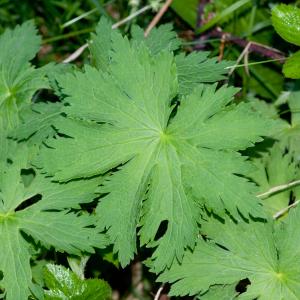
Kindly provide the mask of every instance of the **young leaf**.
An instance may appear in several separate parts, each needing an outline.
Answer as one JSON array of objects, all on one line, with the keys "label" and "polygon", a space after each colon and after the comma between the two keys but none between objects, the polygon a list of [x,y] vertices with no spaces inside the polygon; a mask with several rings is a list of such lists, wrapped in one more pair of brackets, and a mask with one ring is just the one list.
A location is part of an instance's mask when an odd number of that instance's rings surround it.
[{"label": "young leaf", "polygon": [[[6,30],[0,37],[0,118],[2,125],[5,129],[15,128],[19,122],[19,111],[27,104],[29,104],[34,93],[39,89],[49,87],[45,76],[45,72],[47,67],[36,69],[29,64],[29,60],[33,59],[39,49],[41,40],[39,36],[37,36],[35,28],[32,21],[28,21],[12,30]],[[21,49],[17,53],[13,49]]]},{"label": "young leaf", "polygon": [[93,279],[81,280],[77,275],[66,268],[60,265],[48,264],[45,269],[44,272],[45,283],[48,290],[45,290],[45,300],[66,300],[64,299],[73,300],[111,300],[111,289],[108,284],[104,281],[99,279]]},{"label": "young leaf", "polygon": [[86,215],[79,215],[69,212],[69,208],[79,208],[79,203],[91,201],[95,195],[91,192],[98,185],[99,180],[75,182],[61,185],[39,175],[31,176],[29,180],[25,180],[23,173],[27,166],[27,150],[25,145],[19,145],[9,142],[9,146],[3,148],[0,159],[0,232],[1,239],[0,250],[0,269],[3,274],[1,286],[5,291],[7,300],[26,299],[34,289],[30,264],[31,255],[29,248],[28,235],[38,242],[47,247],[53,246],[59,251],[64,251],[78,255],[82,251],[93,252],[92,245],[102,246],[106,245],[106,238],[102,236],[93,228],[88,228],[94,224],[94,219]]},{"label": "young leaf", "polygon": [[300,20],[300,9],[293,5],[279,4],[273,8],[272,13],[272,22],[274,27],[276,31],[282,38],[291,43],[300,46],[300,26],[299,28]]},{"label": "young leaf", "polygon": [[246,291],[236,299],[253,299],[266,300],[297,299],[300,294],[300,287],[299,283],[300,273],[298,266],[300,262],[300,241],[299,237],[300,215],[300,208],[298,207],[291,211],[285,223],[279,224],[255,222],[246,223],[242,221],[235,224],[230,218],[226,218],[225,223],[211,219],[203,225],[203,233],[213,239],[213,241],[200,239],[194,251],[187,251],[181,264],[176,263],[158,278],[161,281],[174,283],[171,288],[170,295],[194,295],[200,292],[204,293],[216,284],[225,285],[230,285],[246,278],[250,281]]},{"label": "young leaf", "polygon": [[[52,138],[42,150],[36,163],[40,165],[57,180],[62,182],[77,178],[84,178],[104,173],[111,169],[115,170],[99,189],[99,193],[105,194],[97,208],[100,228],[106,228],[122,265],[127,265],[136,250],[136,228],[140,226],[141,243],[156,248],[152,258],[154,270],[159,271],[172,264],[175,257],[180,261],[186,247],[193,247],[197,236],[200,207],[204,205],[222,215],[226,209],[234,215],[238,215],[238,210],[246,216],[250,213],[258,216],[262,213],[255,194],[255,187],[242,177],[253,168],[237,151],[248,147],[261,139],[273,124],[270,120],[261,118],[246,104],[234,105],[230,104],[237,89],[224,86],[216,91],[216,85],[201,85],[191,94],[182,100],[178,108],[174,106],[172,101],[178,92],[177,71],[173,54],[167,51],[163,51],[153,56],[145,45],[137,47],[119,34],[112,36],[111,62],[108,73],[86,66],[85,71],[61,77],[59,83],[69,104],[64,110],[70,119],[61,119],[54,124],[60,132],[70,138]],[[154,240],[163,221],[167,222],[167,230],[158,241]]]}]

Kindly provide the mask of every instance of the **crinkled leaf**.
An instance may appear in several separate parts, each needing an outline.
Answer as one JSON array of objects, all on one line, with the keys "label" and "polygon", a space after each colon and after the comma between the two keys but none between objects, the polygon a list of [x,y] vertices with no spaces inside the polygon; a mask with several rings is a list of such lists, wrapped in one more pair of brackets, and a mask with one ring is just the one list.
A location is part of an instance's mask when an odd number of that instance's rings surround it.
[{"label": "crinkled leaf", "polygon": [[287,41],[296,45],[300,46],[300,9],[293,5],[279,4],[273,8],[272,13],[272,22],[274,27],[276,31],[281,37]]},{"label": "crinkled leaf", "polygon": [[160,276],[159,280],[173,283],[170,295],[192,295],[209,290],[214,284],[227,285],[248,278],[250,282],[245,292],[239,295],[237,299],[279,300],[283,299],[298,300],[300,293],[300,272],[298,266],[300,262],[299,240],[300,208],[298,207],[291,211],[285,223],[278,224],[255,222],[246,223],[242,221],[236,223],[228,218],[223,222],[210,219],[203,227],[203,233],[214,240],[199,240],[194,252],[187,251],[181,264],[175,263],[170,269]]},{"label": "crinkled leaf", "polygon": [[[273,122],[255,113],[248,104],[230,105],[237,89],[224,86],[217,90],[215,85],[201,85],[180,102],[179,107],[174,108],[172,100],[178,93],[178,75],[173,54],[165,50],[154,56],[145,46],[133,44],[119,34],[113,34],[112,39],[111,63],[109,73],[86,66],[85,71],[61,77],[59,83],[69,105],[63,109],[69,118],[56,121],[54,126],[68,138],[55,138],[47,140],[47,146],[43,148],[36,162],[57,180],[63,182],[77,178],[84,178],[114,170],[98,190],[103,196],[97,208],[98,222],[99,228],[106,228],[122,265],[126,265],[136,252],[136,229],[140,226],[140,243],[156,248],[152,258],[152,266],[155,271],[159,271],[172,264],[174,258],[181,260],[185,247],[193,248],[197,234],[200,208],[204,205],[223,215],[226,208],[234,215],[238,215],[238,210],[246,216],[250,213],[258,216],[262,213],[255,194],[255,186],[242,176],[248,174],[253,166],[236,151],[249,147],[259,140],[273,126]],[[161,239],[155,240],[159,227],[165,221],[168,225]]]},{"label": "crinkled leaf", "polygon": [[45,300],[63,300],[67,299],[72,300],[100,300],[111,300],[111,289],[108,284],[104,281],[99,279],[91,279],[83,280],[79,278],[76,274],[64,267],[60,265],[48,264],[44,270],[45,285],[49,290],[45,290]]}]

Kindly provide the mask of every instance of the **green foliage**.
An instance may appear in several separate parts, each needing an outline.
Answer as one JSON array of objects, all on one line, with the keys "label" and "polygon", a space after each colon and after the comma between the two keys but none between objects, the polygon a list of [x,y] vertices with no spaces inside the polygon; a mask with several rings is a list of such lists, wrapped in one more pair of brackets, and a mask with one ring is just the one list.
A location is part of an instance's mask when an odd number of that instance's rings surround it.
[{"label": "green foliage", "polygon": [[[122,265],[126,265],[132,259],[136,249],[136,232],[138,225],[141,245],[156,248],[151,260],[152,269],[158,272],[171,265],[174,259],[181,261],[184,249],[188,247],[193,248],[198,229],[200,207],[204,205],[222,215],[227,210],[237,216],[238,210],[247,216],[249,212],[257,216],[262,216],[259,205],[256,199],[254,186],[240,176],[248,173],[251,167],[236,151],[250,146],[261,139],[274,124],[271,120],[261,118],[246,104],[235,105],[231,103],[237,89],[224,86],[217,90],[215,85],[208,86],[200,85],[192,90],[192,85],[183,85],[189,95],[177,98],[179,106],[174,106],[172,100],[182,91],[181,87],[184,59],[186,65],[187,75],[194,66],[194,60],[180,56],[174,57],[170,51],[162,50],[155,54],[142,42],[135,40],[130,42],[115,31],[111,36],[111,48],[108,67],[109,73],[86,66],[84,73],[80,72],[61,77],[58,81],[68,104],[63,110],[69,118],[55,122],[55,126],[61,134],[66,135],[72,139],[58,138],[50,139],[40,153],[37,162],[48,173],[61,182],[103,174],[112,169],[116,169],[97,191],[106,195],[97,206],[98,224],[100,228],[106,228]],[[168,222],[166,233],[156,242],[155,237],[163,220]],[[214,60],[205,61],[206,53],[197,66],[205,65],[206,71],[216,65]],[[220,76],[217,72],[208,79],[195,77],[200,81],[210,81]],[[93,56],[101,57],[102,53],[93,52]],[[160,28],[163,33],[166,27]]]},{"label": "green foliage", "polygon": [[300,72],[299,68],[300,62],[300,51],[297,51],[297,52],[290,56],[286,61],[283,67],[283,72],[285,76],[285,77],[295,79],[300,78]]},{"label": "green foliage", "polygon": [[[262,157],[254,160],[254,163],[257,168],[251,177],[259,185],[259,189],[260,193],[270,190],[273,186],[277,186],[283,183],[290,182],[297,179],[297,164],[294,160],[294,152],[288,152],[281,143],[276,143],[270,150],[270,152],[262,154]],[[269,198],[264,200],[264,205],[268,211],[272,214],[274,214],[284,208],[287,207],[290,201],[290,191],[288,190],[281,193],[270,196]]]},{"label": "green foliage", "polygon": [[[179,40],[170,23],[154,28],[146,39],[143,29],[136,25],[130,27],[131,39],[112,29],[111,21],[102,18],[88,42],[91,60],[81,68],[64,64],[50,65],[37,69],[30,63],[39,49],[41,42],[31,21],[3,33],[0,37],[0,264],[0,289],[6,299],[24,300],[33,297],[39,299],[111,299],[113,293],[107,283],[99,279],[101,271],[93,262],[100,257],[104,264],[112,263],[123,268],[137,256],[146,259],[145,263],[164,283],[171,282],[171,295],[194,295],[200,300],[231,299],[297,299],[299,293],[299,237],[300,208],[289,209],[288,205],[296,206],[299,202],[300,188],[296,187],[261,197],[267,190],[299,179],[300,147],[299,133],[300,115],[299,88],[296,83],[284,85],[289,89],[274,103],[245,98],[248,90],[274,101],[282,91],[284,80],[277,70],[259,66],[250,69],[251,79],[243,77],[243,91],[218,81],[227,79],[227,71],[233,63],[224,60],[220,62],[205,51],[182,53],[184,42]],[[237,34],[259,40],[254,24],[254,20],[264,20],[267,11],[264,5],[254,1],[250,12],[250,1],[219,0],[204,7],[205,18],[215,9],[215,14],[201,30],[212,28],[219,22],[227,30],[238,25]],[[184,15],[190,23],[195,22],[196,14],[187,8],[198,3],[191,1],[184,4],[174,0],[173,8]],[[294,79],[298,76],[297,51],[284,66],[284,73]],[[288,6],[280,5],[273,9],[273,22],[280,23],[278,10],[283,9],[293,13]],[[90,254],[109,245],[91,258],[92,264],[87,264]],[[230,57],[235,59],[240,52],[233,50]],[[68,263],[73,272],[61,265]],[[143,280],[145,286],[152,284]],[[285,115],[286,108],[291,115]]]},{"label": "green foliage", "polygon": [[295,208],[289,215],[286,221],[280,225],[274,224],[271,220],[267,223],[255,222],[246,223],[241,220],[237,223],[229,218],[225,218],[225,223],[212,217],[208,218],[208,222],[203,224],[202,233],[209,236],[212,240],[205,241],[200,237],[194,252],[187,251],[181,264],[174,264],[169,270],[159,277],[159,280],[174,282],[170,295],[194,295],[200,292],[205,292],[213,285],[230,285],[234,282],[238,283],[241,279],[248,278],[250,282],[245,293],[240,294],[236,299],[260,299],[264,300],[271,299],[277,300],[286,299],[298,299],[300,292],[298,281],[300,274],[298,266],[300,262],[299,241],[299,236],[298,232],[300,216],[300,208]]},{"label": "green foliage", "polygon": [[[1,127],[9,129],[14,128],[19,124],[19,111],[27,104],[29,104],[34,93],[39,89],[49,87],[45,77],[46,68],[36,69],[28,63],[35,56],[40,46],[41,38],[36,35],[36,31],[32,22],[30,21],[25,23],[21,26],[17,26],[14,30],[7,30],[0,36],[0,46],[1,50],[0,55],[0,109]],[[23,49],[17,55],[14,49]]]},{"label": "green foliage", "polygon": [[[25,145],[17,145],[12,142],[6,142],[4,137],[1,144],[2,148],[0,159],[1,163],[0,176],[1,203],[0,210],[0,234],[3,241],[1,244],[0,268],[3,273],[3,278],[0,286],[6,290],[6,299],[25,299],[35,288],[31,281],[30,258],[30,245],[23,233],[47,247],[53,246],[58,250],[79,255],[81,251],[93,252],[92,244],[100,247],[105,245],[106,239],[97,234],[90,226],[94,224],[94,219],[86,215],[79,215],[68,210],[72,208],[78,208],[80,202],[90,202],[94,195],[90,192],[100,182],[96,179],[84,182],[76,182],[58,185],[39,174],[31,176],[32,170],[25,171],[28,167],[28,151]],[[29,200],[32,204],[24,206]],[[38,200],[40,195],[42,200]]]},{"label": "green foliage", "polygon": [[105,281],[98,279],[92,279],[82,280],[75,274],[61,265],[48,264],[45,269],[44,273],[45,283],[48,290],[45,291],[45,300],[62,300],[66,299],[73,300],[100,300],[111,300],[111,290],[109,286]]},{"label": "green foliage", "polygon": [[[291,5],[281,4],[274,7],[272,11],[272,22],[274,27],[276,31],[282,38],[291,43],[300,46],[300,30],[299,26],[300,22],[300,9]],[[283,67],[283,72],[286,77],[295,79],[300,78],[299,64],[300,62],[300,50],[289,57],[285,63]]]},{"label": "green foliage", "polygon": [[272,11],[272,22],[275,29],[278,34],[284,39],[293,44],[300,46],[300,30],[299,26],[300,20],[300,9],[292,5],[281,4],[274,7]]}]

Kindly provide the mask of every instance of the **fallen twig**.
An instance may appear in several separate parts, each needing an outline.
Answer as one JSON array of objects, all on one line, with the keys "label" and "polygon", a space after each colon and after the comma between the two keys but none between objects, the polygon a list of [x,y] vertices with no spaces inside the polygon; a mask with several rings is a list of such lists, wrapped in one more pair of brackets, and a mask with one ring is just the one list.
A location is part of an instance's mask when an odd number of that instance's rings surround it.
[{"label": "fallen twig", "polygon": [[230,70],[228,74],[228,76],[232,75],[232,74],[240,62],[246,54],[247,52],[248,54],[249,49],[251,46],[251,42],[249,42],[243,50],[239,57],[238,58],[235,64]]},{"label": "fallen twig", "polygon": [[147,37],[151,31],[157,24],[159,22],[161,18],[167,10],[168,8],[171,4],[173,0],[166,0],[165,4],[164,4],[152,20],[148,26],[145,31],[144,36]]},{"label": "fallen twig", "polygon": [[[112,25],[112,29],[115,29],[130,21],[131,20],[141,14],[152,8],[151,5],[146,5],[148,6],[143,7],[127,17]],[[77,59],[84,51],[88,46],[88,43],[87,43],[83,45],[70,55],[62,61],[64,62],[62,63],[69,63]]]},{"label": "fallen twig", "polygon": [[[277,59],[282,63],[284,63],[285,59],[286,59],[285,54],[277,49],[255,42],[251,41],[251,45],[248,50],[250,54],[250,52],[252,52],[268,58]],[[207,34],[204,36],[200,37],[201,42],[202,41],[206,39],[213,38],[218,38],[222,39],[222,37],[226,36],[226,42],[230,42],[235,44],[243,48],[245,48],[249,42],[248,40],[235,36],[229,33],[224,32],[219,28],[211,31]],[[197,46],[195,46],[195,49],[197,49]]]}]

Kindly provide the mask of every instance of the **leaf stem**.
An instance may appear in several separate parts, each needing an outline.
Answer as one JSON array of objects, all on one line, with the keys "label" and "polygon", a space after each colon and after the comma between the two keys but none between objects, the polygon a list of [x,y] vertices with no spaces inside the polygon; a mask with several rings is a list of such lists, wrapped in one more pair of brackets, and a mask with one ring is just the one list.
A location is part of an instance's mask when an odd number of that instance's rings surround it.
[{"label": "leaf stem", "polygon": [[159,300],[161,294],[164,288],[164,285],[161,285],[156,294],[154,300]]},{"label": "leaf stem", "polygon": [[267,191],[263,193],[257,195],[257,197],[262,198],[260,199],[265,199],[272,195],[272,194],[284,191],[293,187],[300,185],[300,180],[295,180],[295,181],[285,184],[284,184],[277,186],[273,187]]},{"label": "leaf stem", "polygon": [[300,200],[298,200],[296,201],[290,205],[284,208],[273,215],[273,219],[275,219],[275,220],[279,218],[287,212],[288,212],[290,208],[293,208],[297,206],[300,202]]}]

